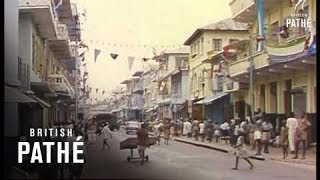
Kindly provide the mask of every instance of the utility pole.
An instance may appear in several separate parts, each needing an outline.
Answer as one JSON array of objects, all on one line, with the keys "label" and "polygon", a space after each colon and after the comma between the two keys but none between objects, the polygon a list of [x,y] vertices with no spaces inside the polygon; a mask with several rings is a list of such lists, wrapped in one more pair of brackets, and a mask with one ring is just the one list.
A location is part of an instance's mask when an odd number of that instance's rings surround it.
[{"label": "utility pole", "polygon": [[253,116],[254,110],[254,100],[253,83],[253,70],[254,66],[253,65],[252,48],[252,43],[253,37],[252,39],[252,34],[250,34],[249,41],[249,60],[248,58],[249,64],[249,81],[250,85],[249,83],[250,88],[249,93],[249,97],[251,101],[251,116]]}]

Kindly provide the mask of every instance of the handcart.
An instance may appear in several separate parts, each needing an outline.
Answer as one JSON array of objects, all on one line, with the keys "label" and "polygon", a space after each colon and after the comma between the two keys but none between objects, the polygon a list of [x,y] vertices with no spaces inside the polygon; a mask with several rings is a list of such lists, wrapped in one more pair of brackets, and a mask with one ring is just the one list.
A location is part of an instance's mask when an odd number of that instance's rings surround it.
[{"label": "handcart", "polygon": [[[141,159],[139,160],[143,159],[139,157],[133,157],[133,149],[139,148],[138,147],[138,138],[132,137],[134,138],[128,138],[120,142],[120,150],[126,149],[130,149],[130,156],[127,157],[127,161],[130,162],[130,160],[135,159]],[[147,146],[155,145],[156,143],[156,139],[155,137],[152,137],[148,138],[148,141]],[[149,158],[148,155],[145,155],[144,159],[148,162]]]}]

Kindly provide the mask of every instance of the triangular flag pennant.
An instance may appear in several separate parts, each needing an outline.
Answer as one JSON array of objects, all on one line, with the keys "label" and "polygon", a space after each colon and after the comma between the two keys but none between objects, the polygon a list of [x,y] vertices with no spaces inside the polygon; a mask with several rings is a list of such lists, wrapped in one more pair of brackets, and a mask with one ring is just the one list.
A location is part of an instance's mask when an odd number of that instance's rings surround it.
[{"label": "triangular flag pennant", "polygon": [[102,95],[106,92],[103,90],[102,93]]},{"label": "triangular flag pennant", "polygon": [[95,63],[98,56],[101,52],[101,50],[97,49],[95,49],[94,53],[95,59],[94,58]]},{"label": "triangular flag pennant", "polygon": [[96,92],[97,94],[99,89],[97,87]]},{"label": "triangular flag pennant", "polygon": [[133,65],[134,59],[134,57],[128,57],[129,70],[131,70]]},{"label": "triangular flag pennant", "polygon": [[80,54],[79,57],[84,57],[85,52],[84,52]]},{"label": "triangular flag pennant", "polygon": [[86,66],[87,64],[88,63],[84,63],[83,66]]},{"label": "triangular flag pennant", "polygon": [[142,58],[144,62],[148,61],[150,59],[148,58]]},{"label": "triangular flag pennant", "polygon": [[89,47],[85,44],[82,42],[80,42],[79,47],[80,48],[87,48],[88,51],[89,49]]},{"label": "triangular flag pennant", "polygon": [[118,54],[110,53],[110,56],[114,59],[116,59],[118,56]]}]

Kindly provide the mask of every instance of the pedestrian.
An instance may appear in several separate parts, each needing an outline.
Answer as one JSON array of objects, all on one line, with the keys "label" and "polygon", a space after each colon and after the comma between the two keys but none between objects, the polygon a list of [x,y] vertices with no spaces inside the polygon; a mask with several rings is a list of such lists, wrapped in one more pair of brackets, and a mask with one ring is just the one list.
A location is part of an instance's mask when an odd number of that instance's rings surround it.
[{"label": "pedestrian", "polygon": [[215,122],[214,127],[213,125],[214,131],[215,143],[218,143],[220,136],[221,136],[220,129],[218,122]]},{"label": "pedestrian", "polygon": [[192,125],[190,121],[187,121],[186,123],[186,127],[187,137],[190,138],[192,137]]},{"label": "pedestrian", "polygon": [[307,120],[305,116],[306,116],[305,112],[303,112],[301,117],[298,121],[298,126],[297,139],[295,149],[295,157],[292,158],[296,159],[298,158],[298,154],[299,148],[300,143],[302,143],[303,147],[302,159],[305,159],[306,150],[307,146],[307,141],[308,131],[311,125],[311,123]]},{"label": "pedestrian", "polygon": [[267,154],[269,153],[268,147],[269,145],[270,136],[271,132],[273,129],[273,127],[269,119],[268,117],[267,120],[266,118],[262,124],[262,142],[264,149],[264,151],[263,152]]},{"label": "pedestrian", "polygon": [[198,141],[199,133],[199,122],[197,119],[193,121],[192,126],[193,131],[195,140]]},{"label": "pedestrian", "polygon": [[261,124],[258,123],[255,129],[254,134],[254,139],[257,149],[257,153],[254,155],[261,155],[261,151],[262,147],[261,142],[262,135],[261,130]]},{"label": "pedestrian", "polygon": [[298,125],[298,122],[293,112],[292,111],[289,115],[288,119],[287,120],[286,125],[288,128],[288,132],[289,148],[291,153],[293,154],[295,151],[296,137]]},{"label": "pedestrian", "polygon": [[145,164],[144,163],[145,157],[145,151],[148,146],[148,132],[145,124],[142,124],[140,129],[137,131],[138,145],[138,149],[139,155],[141,159],[141,165]]},{"label": "pedestrian", "polygon": [[236,147],[235,145],[236,151],[236,160],[235,167],[231,169],[235,170],[239,170],[238,169],[239,158],[243,158],[250,166],[250,169],[253,169],[254,166],[250,160],[249,160],[247,151],[246,150],[244,144],[244,138],[243,136],[239,136],[237,140]]},{"label": "pedestrian", "polygon": [[175,125],[173,122],[170,126],[170,140],[173,140],[173,136],[175,135]]},{"label": "pedestrian", "polygon": [[205,136],[205,131],[204,133],[205,129],[205,125],[203,121],[201,121],[199,125],[199,132],[202,142],[204,142]]},{"label": "pedestrian", "polygon": [[222,138],[224,139],[226,144],[228,144],[228,136],[230,140],[230,138],[229,134],[230,134],[229,132],[230,128],[228,123],[226,122],[224,122],[224,123],[220,125],[220,129],[222,133],[221,138],[222,140]]},{"label": "pedestrian", "polygon": [[186,119],[183,123],[182,134],[183,136],[187,136],[187,121]]},{"label": "pedestrian", "polygon": [[212,141],[213,136],[214,132],[214,128],[213,125],[209,125],[207,133],[209,143],[213,142]]},{"label": "pedestrian", "polygon": [[109,137],[109,135],[112,140],[112,135],[107,123],[105,123],[104,128],[103,126],[102,133],[100,135],[102,134],[103,138],[103,151],[106,145],[107,146],[109,151],[110,149],[110,147],[107,141]]},{"label": "pedestrian", "polygon": [[170,123],[169,125],[168,123],[164,125],[164,135],[165,143],[167,146],[170,138]]},{"label": "pedestrian", "polygon": [[250,131],[249,135],[250,141],[250,146],[252,151],[255,150],[255,146],[254,133],[256,126],[257,125],[251,122],[249,124],[249,133]]},{"label": "pedestrian", "polygon": [[235,146],[237,142],[238,136],[239,138],[240,130],[239,132],[240,128],[240,122],[239,124],[240,119],[236,119],[235,122],[235,124],[233,134],[233,139],[232,137],[233,140],[231,144],[233,146]]},{"label": "pedestrian", "polygon": [[286,120],[283,120],[282,123],[280,134],[280,144],[283,150],[283,158],[281,159],[285,159],[288,155],[288,128],[286,126]]},{"label": "pedestrian", "polygon": [[154,136],[155,134],[157,144],[160,145],[161,138],[160,135],[160,126],[161,125],[158,124],[154,125]]}]

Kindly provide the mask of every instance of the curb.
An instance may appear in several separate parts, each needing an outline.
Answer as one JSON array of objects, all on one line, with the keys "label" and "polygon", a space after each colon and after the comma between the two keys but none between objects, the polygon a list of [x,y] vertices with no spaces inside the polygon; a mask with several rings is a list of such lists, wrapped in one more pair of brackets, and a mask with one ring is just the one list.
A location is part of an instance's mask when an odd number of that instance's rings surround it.
[{"label": "curb", "polygon": [[[225,153],[229,153],[229,151],[225,149],[221,148],[213,147],[208,145],[195,143],[194,142],[190,142],[183,140],[177,139],[175,139],[173,140],[179,142],[192,145],[200,147],[202,147],[218,151]],[[267,158],[255,156],[250,155],[252,156],[249,156],[249,158],[257,160],[263,161]]]}]

